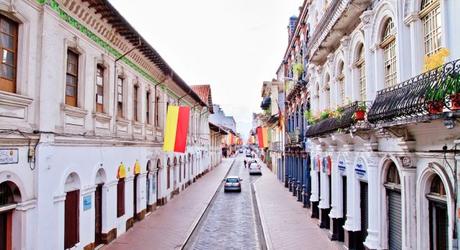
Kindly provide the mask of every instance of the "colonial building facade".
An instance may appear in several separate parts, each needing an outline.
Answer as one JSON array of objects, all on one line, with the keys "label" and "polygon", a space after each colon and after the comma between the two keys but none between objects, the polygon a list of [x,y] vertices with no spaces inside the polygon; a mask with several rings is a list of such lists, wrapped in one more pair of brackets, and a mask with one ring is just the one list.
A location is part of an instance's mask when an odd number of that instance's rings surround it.
[{"label": "colonial building facade", "polygon": [[[305,40],[302,44],[302,31],[291,36],[290,51],[285,59],[284,78],[291,78],[298,69],[298,62],[304,66],[301,78],[305,80],[305,93],[298,103],[307,102],[311,112],[303,114],[303,119],[307,120],[308,127],[305,131],[310,159],[311,197],[311,215],[319,219],[319,226],[329,231],[331,239],[342,241],[350,249],[457,249],[458,244],[457,215],[458,208],[457,195],[458,147],[460,131],[457,120],[460,114],[458,103],[460,62],[459,34],[453,31],[459,29],[460,23],[455,17],[455,10],[460,9],[460,3],[455,1],[433,0],[403,1],[386,0],[374,1],[305,1],[294,32],[304,30]],[[287,184],[292,188],[294,175],[288,173],[292,165],[287,164]],[[297,84],[293,89],[302,87]]]},{"label": "colonial building facade", "polygon": [[[136,220],[140,220],[157,205],[162,205],[200,176],[210,164],[209,151],[210,138],[208,123],[209,107],[167,64],[160,56],[107,1],[79,0],[19,0],[0,2],[1,47],[4,58],[0,75],[0,217],[2,249],[91,249],[100,244],[109,242],[130,228]],[[191,107],[190,125],[187,150],[184,154],[172,153],[164,154],[162,148],[167,105],[185,105]]]}]

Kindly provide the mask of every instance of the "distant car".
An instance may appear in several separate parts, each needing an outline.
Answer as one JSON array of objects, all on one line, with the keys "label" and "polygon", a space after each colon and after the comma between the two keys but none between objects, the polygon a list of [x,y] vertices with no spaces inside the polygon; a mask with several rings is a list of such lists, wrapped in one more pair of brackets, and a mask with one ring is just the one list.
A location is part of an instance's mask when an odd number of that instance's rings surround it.
[{"label": "distant car", "polygon": [[224,179],[225,182],[224,187],[224,192],[234,191],[241,192],[241,183],[242,179],[237,176],[229,176]]},{"label": "distant car", "polygon": [[249,163],[249,174],[252,175],[262,175],[261,166],[256,162],[258,161],[254,161]]},{"label": "distant car", "polygon": [[243,149],[241,149],[240,148],[239,153],[243,153]]},{"label": "distant car", "polygon": [[246,155],[246,157],[250,158],[254,157],[253,156],[251,152],[247,152]]}]

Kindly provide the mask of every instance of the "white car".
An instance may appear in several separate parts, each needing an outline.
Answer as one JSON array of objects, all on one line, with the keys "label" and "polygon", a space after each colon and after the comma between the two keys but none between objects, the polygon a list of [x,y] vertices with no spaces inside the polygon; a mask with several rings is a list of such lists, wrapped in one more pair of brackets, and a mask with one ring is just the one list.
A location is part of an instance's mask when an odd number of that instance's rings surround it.
[{"label": "white car", "polygon": [[255,161],[249,163],[249,174],[252,175],[262,175],[261,166]]}]

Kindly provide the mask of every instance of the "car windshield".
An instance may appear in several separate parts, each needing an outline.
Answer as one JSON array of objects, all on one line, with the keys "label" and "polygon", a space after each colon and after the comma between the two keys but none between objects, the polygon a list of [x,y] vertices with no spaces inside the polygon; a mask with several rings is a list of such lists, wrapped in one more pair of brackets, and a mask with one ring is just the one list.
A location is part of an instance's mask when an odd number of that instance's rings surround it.
[{"label": "car windshield", "polygon": [[239,179],[235,178],[227,178],[226,182],[233,183],[235,183],[239,182]]}]

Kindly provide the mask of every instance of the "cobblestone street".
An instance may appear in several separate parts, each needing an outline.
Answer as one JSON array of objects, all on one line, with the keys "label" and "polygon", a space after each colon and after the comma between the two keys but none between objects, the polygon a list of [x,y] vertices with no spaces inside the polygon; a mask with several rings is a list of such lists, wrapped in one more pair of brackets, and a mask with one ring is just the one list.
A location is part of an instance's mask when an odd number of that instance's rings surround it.
[{"label": "cobblestone street", "polygon": [[185,249],[260,249],[264,242],[260,242],[258,235],[262,233],[257,222],[258,215],[254,208],[252,189],[251,185],[260,176],[249,176],[248,169],[243,166],[243,157],[238,157],[235,163],[229,173],[229,176],[238,176],[243,179],[241,193],[231,192],[233,193],[224,193],[223,187],[219,190],[212,204],[209,208],[198,228],[192,236],[189,243]]}]

